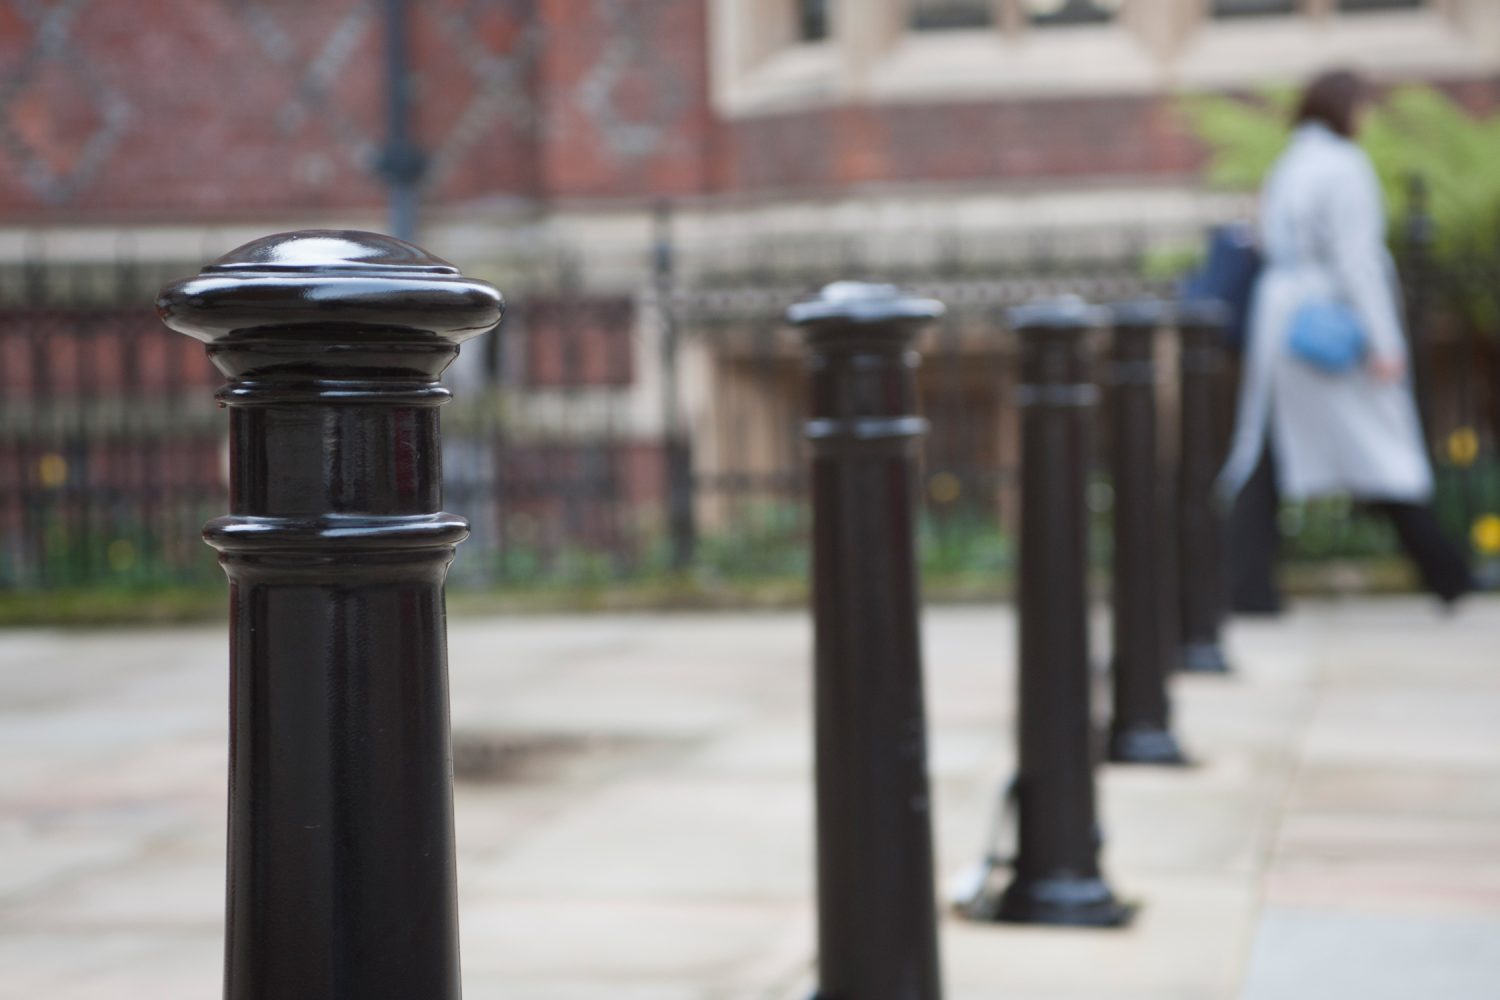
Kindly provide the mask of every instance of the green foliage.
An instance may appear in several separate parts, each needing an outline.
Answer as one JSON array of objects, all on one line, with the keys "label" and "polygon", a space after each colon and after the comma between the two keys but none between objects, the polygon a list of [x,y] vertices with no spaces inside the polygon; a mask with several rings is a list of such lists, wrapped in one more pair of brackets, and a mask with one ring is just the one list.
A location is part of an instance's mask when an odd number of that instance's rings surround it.
[{"label": "green foliage", "polygon": [[704,534],[698,541],[697,562],[701,570],[719,579],[747,578],[805,577],[809,567],[806,513],[801,504],[789,502],[763,501],[739,506],[732,520],[735,527],[729,530]]},{"label": "green foliage", "polygon": [[229,609],[228,588],[221,576],[217,585],[156,587],[124,586],[108,584],[71,588],[20,590],[0,588],[0,627],[157,625],[216,620],[221,620]]},{"label": "green foliage", "polygon": [[[155,521],[132,508],[86,510],[51,501],[32,512],[28,538],[33,543],[0,548],[0,589],[14,588],[24,581],[40,579],[49,590],[79,587],[170,589],[186,582],[217,584],[224,579],[213,550],[193,539],[177,546],[160,537]],[[196,514],[175,511],[167,516],[201,522],[218,513],[212,506],[198,506]]]},{"label": "green foliage", "polygon": [[1356,508],[1347,498],[1326,498],[1282,505],[1279,518],[1286,558],[1292,562],[1320,562],[1333,559],[1357,559],[1392,555],[1397,551],[1394,538],[1386,521]]},{"label": "green foliage", "polygon": [[1500,219],[1500,174],[1493,166],[1500,158],[1500,113],[1481,118],[1472,117],[1443,93],[1427,87],[1409,87],[1396,90],[1369,118],[1360,140],[1374,162],[1385,190],[1387,204],[1398,211],[1404,208],[1411,178],[1422,177],[1428,188],[1428,209],[1437,227],[1437,251],[1440,258],[1493,243]]},{"label": "green foliage", "polygon": [[1211,151],[1205,179],[1213,186],[1233,190],[1255,190],[1284,147],[1288,133],[1287,123],[1294,95],[1290,90],[1264,90],[1253,100],[1223,95],[1193,95],[1183,99],[1181,110],[1195,134]]},{"label": "green foliage", "polygon": [[1000,575],[1010,573],[1014,557],[1010,540],[1002,534],[993,510],[980,507],[936,516],[930,511],[924,512],[919,524],[919,551],[922,572],[930,576],[959,575]]},{"label": "green foliage", "polygon": [[1492,455],[1482,455],[1472,465],[1460,466],[1441,460],[1434,463],[1436,486],[1434,504],[1441,524],[1450,537],[1459,540],[1470,541],[1476,519],[1500,512],[1500,460]]},{"label": "green foliage", "polygon": [[1151,281],[1173,281],[1202,265],[1203,255],[1201,246],[1186,247],[1171,246],[1149,249],[1141,261],[1141,275]]},{"label": "green foliage", "polygon": [[[1412,208],[1412,181],[1420,178],[1427,193],[1427,210],[1435,226],[1433,262],[1450,280],[1445,289],[1446,304],[1473,325],[1485,326],[1500,317],[1500,306],[1492,277],[1500,268],[1500,172],[1493,168],[1500,159],[1500,113],[1475,118],[1440,91],[1423,85],[1396,88],[1368,116],[1360,137],[1380,178],[1396,234],[1402,233],[1401,221]],[[1184,99],[1180,108],[1193,131],[1211,150],[1205,178],[1214,186],[1237,190],[1255,190],[1286,143],[1293,91],[1276,89],[1248,98],[1223,95],[1195,95]]]}]

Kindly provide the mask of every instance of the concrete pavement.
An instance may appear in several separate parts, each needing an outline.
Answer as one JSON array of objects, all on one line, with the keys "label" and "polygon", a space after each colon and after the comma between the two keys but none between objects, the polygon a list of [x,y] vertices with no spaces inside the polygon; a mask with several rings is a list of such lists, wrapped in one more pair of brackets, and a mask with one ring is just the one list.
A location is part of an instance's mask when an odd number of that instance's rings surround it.
[{"label": "concrete pavement", "polygon": [[[1133,928],[1114,932],[975,926],[945,917],[942,942],[947,996],[964,1000],[1388,1000],[1496,1000],[1500,990],[1500,601],[1479,601],[1444,620],[1424,601],[1403,598],[1304,604],[1283,621],[1236,626],[1230,641],[1240,672],[1232,678],[1180,678],[1176,689],[1180,733],[1201,764],[1186,771],[1108,768],[1100,774],[1108,875],[1117,890],[1145,906]],[[800,1000],[813,982],[808,620],[796,613],[456,619],[450,633],[458,769],[457,814],[465,992],[470,999]],[[158,631],[0,631],[0,998],[201,1000],[220,991],[226,732],[225,639],[219,627]],[[951,877],[977,857],[993,796],[1012,768],[1015,636],[1009,608],[933,608],[924,620],[940,872]]]}]

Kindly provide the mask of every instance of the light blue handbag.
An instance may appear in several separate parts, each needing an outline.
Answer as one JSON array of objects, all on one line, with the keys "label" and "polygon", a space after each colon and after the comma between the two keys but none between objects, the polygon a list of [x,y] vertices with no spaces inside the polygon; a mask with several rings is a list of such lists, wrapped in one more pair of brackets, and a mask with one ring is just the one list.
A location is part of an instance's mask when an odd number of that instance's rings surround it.
[{"label": "light blue handbag", "polygon": [[1353,310],[1341,303],[1325,301],[1310,301],[1301,306],[1292,317],[1287,347],[1295,357],[1326,374],[1337,375],[1352,371],[1363,362],[1367,348],[1365,332]]}]

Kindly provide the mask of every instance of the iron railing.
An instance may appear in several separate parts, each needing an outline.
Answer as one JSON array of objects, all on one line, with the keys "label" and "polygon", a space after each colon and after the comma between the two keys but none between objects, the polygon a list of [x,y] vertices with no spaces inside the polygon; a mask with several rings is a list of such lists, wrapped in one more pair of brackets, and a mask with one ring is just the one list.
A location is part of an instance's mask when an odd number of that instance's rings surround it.
[{"label": "iron railing", "polygon": [[[1197,241],[1193,234],[1097,233],[1075,240],[928,233],[881,248],[836,237],[674,246],[668,221],[643,251],[639,285],[595,289],[567,262],[512,294],[502,333],[454,368],[463,390],[443,415],[449,504],[469,516],[475,534],[453,570],[455,586],[594,586],[655,573],[690,571],[703,577],[799,577],[807,565],[801,355],[783,319],[787,306],[830,279],[887,279],[949,304],[949,313],[921,342],[920,403],[932,426],[921,453],[923,563],[930,572],[990,574],[1009,569],[1016,508],[1017,425],[1009,393],[1017,376],[1013,339],[995,336],[1006,308],[1044,295],[1074,294],[1099,303],[1173,291],[1160,261]],[[209,400],[217,377],[196,347],[163,331],[152,313],[151,290],[199,263],[145,263],[124,253],[108,264],[22,267],[0,275],[0,588],[193,584],[218,578],[210,551],[193,541],[198,524],[224,504],[225,424]],[[1500,482],[1497,338],[1480,321],[1447,307],[1456,283],[1474,280],[1433,266],[1421,238],[1402,243],[1421,396],[1440,484],[1439,511],[1451,532],[1500,549]],[[1383,553],[1393,548],[1384,526],[1331,501],[1289,508],[1283,516],[1292,555],[1312,558]],[[1102,517],[1110,496],[1101,470],[1091,496]]]}]

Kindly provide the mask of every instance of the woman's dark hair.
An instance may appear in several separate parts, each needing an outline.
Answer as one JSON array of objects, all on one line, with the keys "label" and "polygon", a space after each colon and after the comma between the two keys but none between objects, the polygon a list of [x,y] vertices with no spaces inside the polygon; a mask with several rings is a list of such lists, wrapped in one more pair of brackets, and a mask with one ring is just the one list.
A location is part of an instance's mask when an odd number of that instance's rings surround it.
[{"label": "woman's dark hair", "polygon": [[1349,70],[1336,70],[1323,73],[1313,79],[1304,92],[1294,118],[1294,124],[1316,122],[1345,137],[1352,137],[1356,123],[1356,113],[1369,97],[1369,86],[1361,76]]}]

